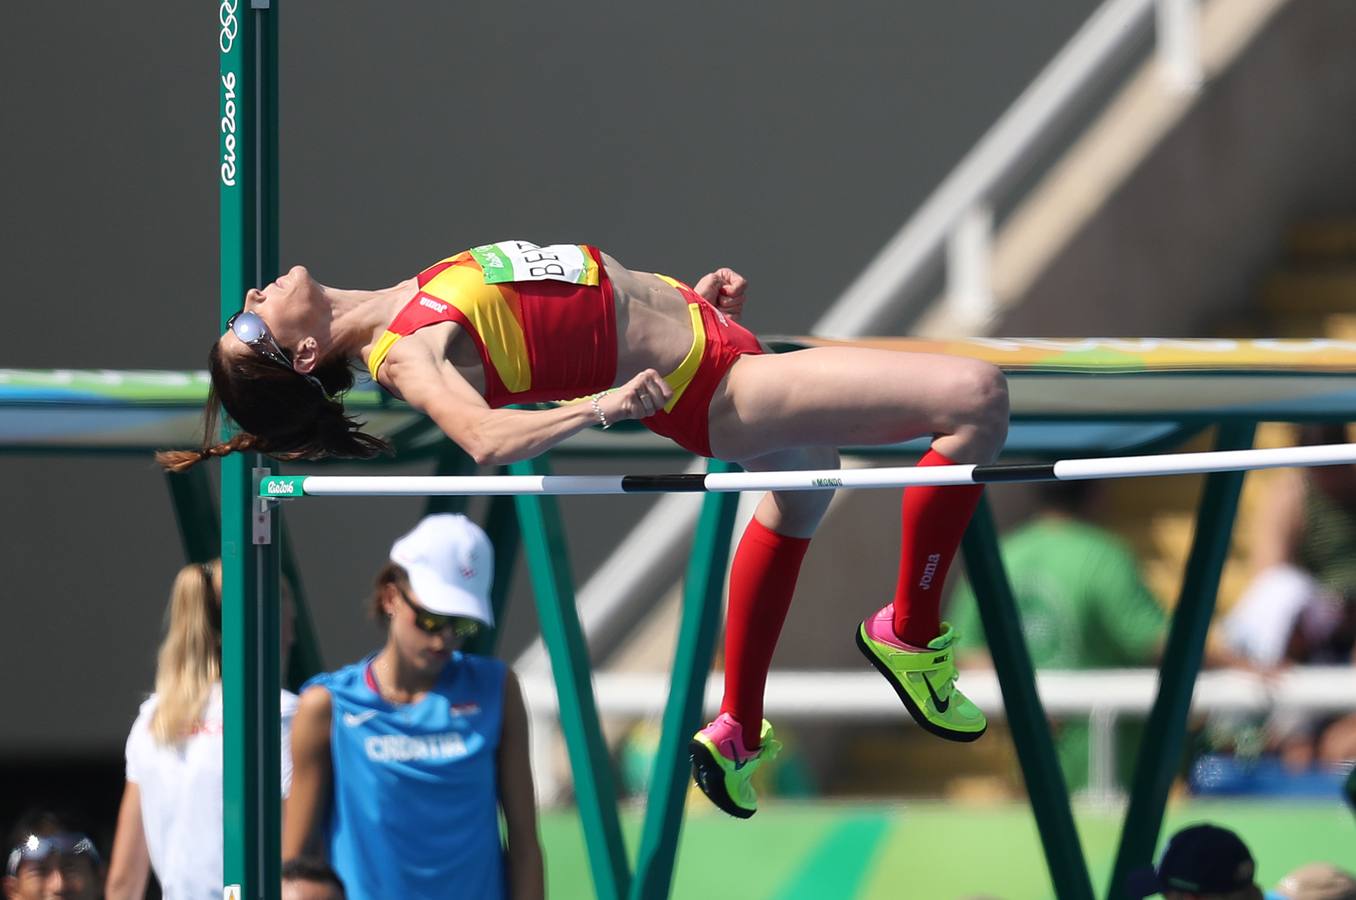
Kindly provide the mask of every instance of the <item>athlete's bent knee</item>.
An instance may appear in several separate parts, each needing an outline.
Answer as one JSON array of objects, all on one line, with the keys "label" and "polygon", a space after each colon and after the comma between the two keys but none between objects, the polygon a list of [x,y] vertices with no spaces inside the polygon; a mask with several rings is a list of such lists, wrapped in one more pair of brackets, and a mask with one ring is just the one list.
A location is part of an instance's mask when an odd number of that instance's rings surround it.
[{"label": "athlete's bent knee", "polygon": [[772,530],[790,537],[808,538],[813,535],[832,501],[833,490],[803,491],[770,492],[768,503],[761,516],[771,520],[763,522]]},{"label": "athlete's bent knee", "polygon": [[973,361],[957,376],[954,435],[963,442],[965,456],[974,457],[974,461],[989,462],[995,457],[1006,439],[1009,416],[1009,397],[1006,377],[998,367],[979,361]]},{"label": "athlete's bent knee", "polygon": [[[773,522],[763,522],[779,533],[795,537],[808,537],[812,535],[826,512],[833,498],[834,492],[830,490],[810,491],[774,491],[769,493],[767,508],[763,511]],[[783,462],[787,467],[801,470],[834,469],[840,467],[840,458],[836,449],[825,447],[801,448],[796,452],[794,462]]]},{"label": "athlete's bent knee", "polygon": [[1009,415],[1009,397],[1006,377],[996,366],[976,360],[967,362],[964,368],[957,373],[954,391],[956,402],[955,412],[963,423],[982,427],[1005,426]]}]

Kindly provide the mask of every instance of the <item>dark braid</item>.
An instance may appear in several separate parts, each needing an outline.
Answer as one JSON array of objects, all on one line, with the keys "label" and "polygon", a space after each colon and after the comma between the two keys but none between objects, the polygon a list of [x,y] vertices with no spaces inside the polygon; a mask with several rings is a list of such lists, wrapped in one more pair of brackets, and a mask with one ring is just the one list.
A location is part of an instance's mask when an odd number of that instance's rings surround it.
[{"label": "dark braid", "polygon": [[[302,375],[254,353],[240,353],[228,359],[217,342],[208,355],[212,384],[205,413],[202,445],[197,451],[161,451],[156,460],[168,470],[181,472],[204,460],[234,452],[257,451],[281,460],[317,460],[331,457],[364,459],[391,452],[390,444],[380,438],[360,431],[363,423],[346,414],[338,397],[355,385],[353,372],[344,358],[324,362],[311,373],[325,388],[324,394]],[[244,429],[225,442],[216,441],[217,403]]]}]

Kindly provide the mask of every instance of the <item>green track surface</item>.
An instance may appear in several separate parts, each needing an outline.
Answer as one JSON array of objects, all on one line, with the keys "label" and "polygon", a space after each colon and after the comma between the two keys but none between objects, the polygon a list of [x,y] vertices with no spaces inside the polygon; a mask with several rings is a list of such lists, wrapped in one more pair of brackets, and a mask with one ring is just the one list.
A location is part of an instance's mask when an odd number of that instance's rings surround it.
[{"label": "green track surface", "polygon": [[[672,896],[678,900],[837,900],[841,898],[952,898],[979,897],[1026,900],[1052,897],[1038,837],[1029,808],[1016,805],[977,806],[927,802],[873,805],[765,803],[753,819],[741,822],[691,804],[680,842]],[[1177,828],[1203,819],[1235,829],[1247,841],[1259,863],[1259,883],[1270,888],[1288,871],[1306,862],[1324,860],[1356,869],[1356,820],[1336,798],[1332,803],[1193,802],[1170,805],[1159,845]],[[541,823],[551,898],[560,900],[594,896],[578,817],[571,810],[543,814]],[[1097,894],[1104,896],[1120,828],[1121,809],[1076,809],[1077,824]],[[633,809],[623,815],[623,828],[632,853],[638,840],[641,814]]]}]

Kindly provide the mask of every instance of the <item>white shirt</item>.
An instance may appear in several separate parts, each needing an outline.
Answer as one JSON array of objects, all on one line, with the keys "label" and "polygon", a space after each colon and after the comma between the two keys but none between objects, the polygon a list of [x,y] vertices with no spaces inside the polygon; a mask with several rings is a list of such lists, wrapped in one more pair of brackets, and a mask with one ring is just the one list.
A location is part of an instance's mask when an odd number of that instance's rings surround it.
[{"label": "white shirt", "polygon": [[[219,683],[212,688],[201,722],[192,734],[179,744],[165,745],[155,740],[149,727],[158,700],[154,694],[142,704],[126,743],[126,779],[139,787],[143,827],[150,860],[166,900],[218,900],[222,896],[223,868],[222,734],[223,730],[222,691]],[[288,691],[281,691],[281,794],[286,797],[291,782],[290,731],[298,697]]]},{"label": "white shirt", "polygon": [[1292,565],[1279,563],[1264,570],[1255,576],[1223,621],[1222,631],[1225,641],[1231,649],[1257,664],[1264,666],[1274,666],[1282,663],[1295,623],[1321,596],[1322,588],[1310,574]]}]

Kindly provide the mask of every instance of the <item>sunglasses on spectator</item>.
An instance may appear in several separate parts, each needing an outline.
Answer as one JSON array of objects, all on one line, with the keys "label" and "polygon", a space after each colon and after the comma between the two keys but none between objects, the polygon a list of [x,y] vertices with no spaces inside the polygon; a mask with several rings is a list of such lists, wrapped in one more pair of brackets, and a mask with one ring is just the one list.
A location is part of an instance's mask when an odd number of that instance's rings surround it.
[{"label": "sunglasses on spectator", "polygon": [[8,857],[6,871],[9,876],[17,876],[21,865],[25,863],[42,863],[54,855],[65,857],[85,856],[95,868],[100,864],[100,857],[92,841],[88,836],[78,833],[58,833],[44,836],[30,834],[24,841],[12,849]]},{"label": "sunglasses on spectator", "polygon": [[[227,323],[227,330],[231,331],[237,339],[265,358],[290,371],[296,371],[291,360],[272,335],[263,319],[255,313],[242,310],[231,316]],[[298,372],[324,394],[328,395],[324,387],[315,376]]]},{"label": "sunglasses on spectator", "polygon": [[427,634],[437,634],[450,628],[458,638],[467,639],[475,637],[481,629],[481,623],[476,620],[465,617],[433,613],[414,603],[401,586],[397,584],[396,588],[402,600],[414,613],[416,627]]}]

